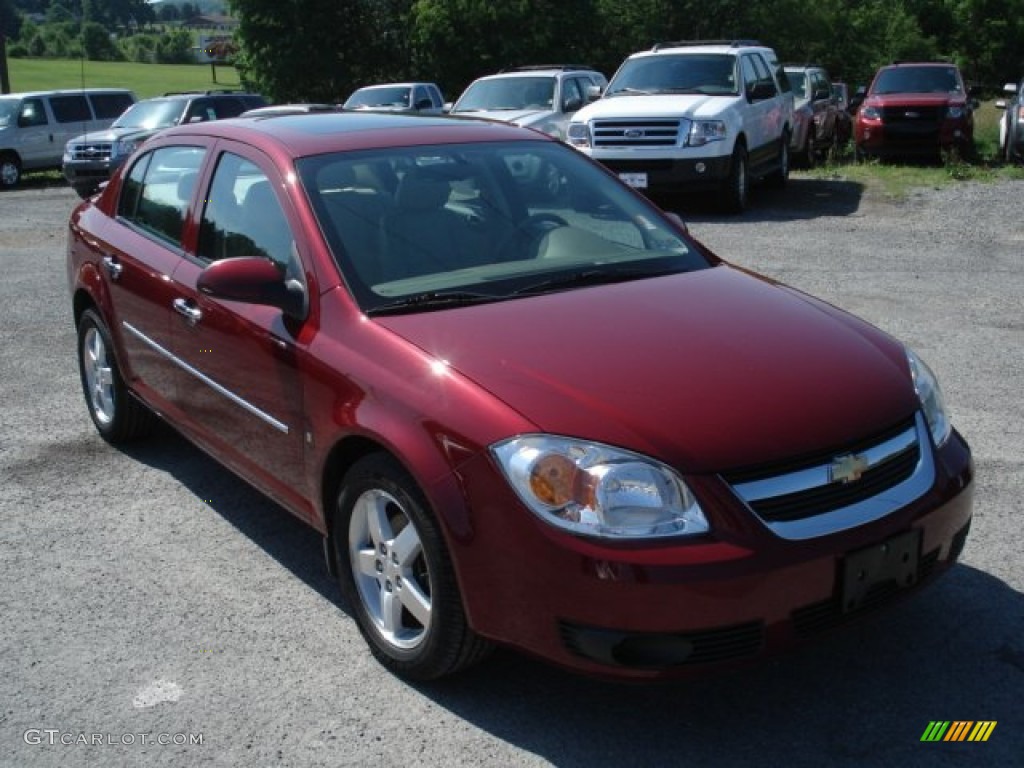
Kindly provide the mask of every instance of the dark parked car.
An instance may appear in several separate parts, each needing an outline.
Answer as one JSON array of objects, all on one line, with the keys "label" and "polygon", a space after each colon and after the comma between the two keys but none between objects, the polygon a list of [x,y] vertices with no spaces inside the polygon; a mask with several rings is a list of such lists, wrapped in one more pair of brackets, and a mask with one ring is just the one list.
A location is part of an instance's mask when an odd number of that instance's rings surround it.
[{"label": "dark parked car", "polygon": [[172,93],[138,102],[128,109],[106,130],[81,135],[67,142],[62,165],[64,175],[78,194],[83,197],[90,195],[146,140],[162,129],[183,123],[201,122],[237,116],[249,109],[264,106],[267,102],[257,94],[229,91],[205,91],[201,92]]},{"label": "dark parked car", "polygon": [[[835,307],[722,261],[689,235],[684,226],[575,149],[539,132],[492,121],[362,113],[288,115],[183,125],[149,140],[99,195],[82,203],[71,215],[67,264],[85,404],[99,433],[112,443],[142,436],[159,416],[324,536],[328,562],[374,655],[388,668],[409,678],[433,679],[472,664],[496,641],[588,674],[642,679],[680,676],[755,659],[872,610],[948,570],[962,550],[972,515],[973,465],[967,444],[952,427],[934,374],[903,344]],[[553,165],[566,188],[556,201],[516,171],[534,163]]]},{"label": "dark parked car", "polygon": [[819,66],[809,65],[784,65],[784,70],[793,90],[795,114],[807,114],[806,120],[795,120],[791,147],[796,163],[809,168],[838,145],[840,125],[839,109],[832,91],[832,84],[826,70]]},{"label": "dark parked car", "polygon": [[857,111],[854,128],[855,151],[858,157],[914,157],[939,158],[942,152],[955,151],[966,157],[973,152],[973,112],[977,103],[965,87],[959,68],[949,63],[925,62],[921,63],[900,63],[882,67],[876,74]]},{"label": "dark parked car", "polygon": [[1006,162],[1011,163],[1024,161],[1024,78],[1019,84],[1007,83],[1004,87],[1004,91],[1009,98],[996,101],[996,107],[1005,111],[1000,120],[999,135],[999,141],[1000,151]]}]

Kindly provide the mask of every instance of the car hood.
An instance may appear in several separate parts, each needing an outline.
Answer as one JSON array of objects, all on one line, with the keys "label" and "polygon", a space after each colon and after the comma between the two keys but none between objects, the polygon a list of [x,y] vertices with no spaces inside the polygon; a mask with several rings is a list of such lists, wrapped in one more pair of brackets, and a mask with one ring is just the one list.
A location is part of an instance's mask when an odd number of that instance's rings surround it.
[{"label": "car hood", "polygon": [[894,425],[918,408],[902,346],[875,328],[818,300],[725,264],[697,272],[470,307],[375,319],[493,394],[543,431],[600,441],[656,456],[690,473],[723,471],[833,449]]},{"label": "car hood", "polygon": [[69,143],[98,142],[112,142],[125,139],[147,138],[164,129],[148,129],[135,126],[128,127],[116,128],[112,127],[107,129],[87,133],[71,139]]},{"label": "car hood", "polygon": [[650,95],[615,96],[602,98],[588,105],[574,115],[574,122],[587,121],[609,116],[622,117],[648,117],[654,115],[684,116],[694,118],[709,118],[720,117],[728,104],[738,99],[738,96],[710,96],[695,94],[654,94]]}]

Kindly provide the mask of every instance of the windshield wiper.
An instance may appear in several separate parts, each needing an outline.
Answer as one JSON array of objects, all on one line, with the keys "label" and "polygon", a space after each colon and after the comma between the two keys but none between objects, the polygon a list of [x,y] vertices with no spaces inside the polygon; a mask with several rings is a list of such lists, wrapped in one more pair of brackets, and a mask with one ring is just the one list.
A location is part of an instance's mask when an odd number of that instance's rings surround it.
[{"label": "windshield wiper", "polygon": [[410,313],[425,310],[447,308],[499,301],[502,297],[491,294],[457,291],[428,291],[365,310],[368,316],[378,315]]},{"label": "windshield wiper", "polygon": [[651,95],[652,92],[648,90],[632,88],[628,87],[624,87],[608,93],[604,95],[609,96],[613,96],[621,94],[628,94]]},{"label": "windshield wiper", "polygon": [[537,294],[573,288],[616,283],[677,273],[681,271],[678,267],[639,268],[635,267],[596,267],[556,276],[546,280],[523,287],[512,292],[516,296]]}]

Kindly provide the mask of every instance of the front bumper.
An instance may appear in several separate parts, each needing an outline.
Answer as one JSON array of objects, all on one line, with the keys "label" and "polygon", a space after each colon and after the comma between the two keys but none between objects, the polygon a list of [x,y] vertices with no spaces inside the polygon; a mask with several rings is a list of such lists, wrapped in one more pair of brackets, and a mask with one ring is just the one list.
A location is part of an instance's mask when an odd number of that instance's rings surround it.
[{"label": "front bumper", "polygon": [[[467,497],[487,499],[474,516],[476,530],[469,540],[452,546],[470,622],[478,633],[580,672],[605,677],[648,679],[693,676],[767,656],[861,615],[927,583],[955,562],[965,543],[972,512],[973,468],[967,444],[955,433],[935,458],[936,478],[930,491],[887,517],[853,529],[805,541],[784,541],[764,529],[717,478],[689,478],[710,515],[734,520],[718,538],[671,545],[612,545],[566,535],[533,518],[495,476],[488,459],[480,458],[464,466],[460,474]],[[844,582],[844,564],[863,557],[860,552],[910,538],[915,542],[916,564],[905,585],[883,576],[852,604],[843,603],[851,590]]]},{"label": "front bumper", "polygon": [[613,159],[595,158],[615,174],[645,174],[648,188],[684,187],[694,189],[719,187],[729,176],[731,165],[731,156],[678,159]]},{"label": "front bumper", "polygon": [[108,180],[111,176],[123,162],[124,158],[113,160],[79,161],[64,162],[62,168],[64,176],[72,186],[92,184],[97,185],[102,182]]},{"label": "front bumper", "polygon": [[973,133],[967,122],[959,119],[936,122],[925,121],[920,124],[891,124],[881,121],[862,121],[857,124],[855,139],[858,146],[862,151],[877,157],[931,157],[952,149],[966,150],[973,141]]}]

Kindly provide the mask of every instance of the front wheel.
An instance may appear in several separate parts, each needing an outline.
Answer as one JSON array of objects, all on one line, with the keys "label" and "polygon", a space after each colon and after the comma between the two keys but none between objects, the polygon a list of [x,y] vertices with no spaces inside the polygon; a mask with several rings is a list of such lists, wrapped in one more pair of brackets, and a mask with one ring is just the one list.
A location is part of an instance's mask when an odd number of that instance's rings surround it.
[{"label": "front wheel", "polygon": [[749,179],[748,178],[747,155],[745,147],[738,142],[731,157],[729,173],[720,193],[720,204],[725,213],[742,213],[747,205]]},{"label": "front wheel", "polygon": [[13,188],[19,183],[21,176],[21,165],[17,156],[11,153],[0,155],[0,187],[7,188]]},{"label": "front wheel", "polygon": [[344,476],[334,512],[332,530],[341,592],[353,608],[358,627],[376,659],[395,674],[415,680],[430,680],[449,675],[482,659],[490,645],[476,635],[468,625],[451,561],[440,530],[415,482],[398,462],[384,454],[373,454],[357,462]]},{"label": "front wheel", "polygon": [[130,395],[122,377],[108,329],[99,315],[91,309],[84,312],[78,324],[78,357],[81,383],[91,419],[101,436],[107,441],[115,444],[146,436],[152,429],[155,423],[155,415]]}]

